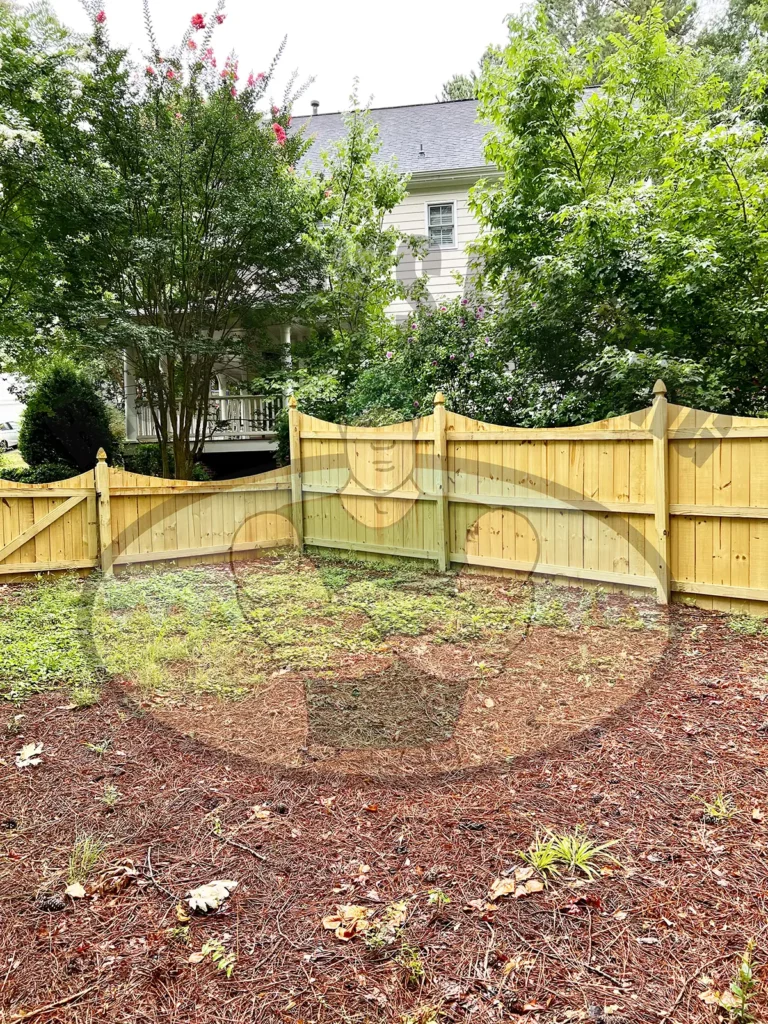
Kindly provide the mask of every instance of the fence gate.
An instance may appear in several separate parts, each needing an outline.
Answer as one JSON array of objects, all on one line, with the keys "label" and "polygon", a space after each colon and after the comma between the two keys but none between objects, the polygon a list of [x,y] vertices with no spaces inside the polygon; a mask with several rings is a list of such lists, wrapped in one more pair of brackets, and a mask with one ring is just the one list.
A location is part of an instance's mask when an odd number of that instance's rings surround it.
[{"label": "fence gate", "polygon": [[0,480],[0,578],[5,580],[15,575],[58,570],[73,570],[93,568],[98,564],[97,498],[94,486],[94,473],[90,471],[70,479],[46,485],[29,485]]}]

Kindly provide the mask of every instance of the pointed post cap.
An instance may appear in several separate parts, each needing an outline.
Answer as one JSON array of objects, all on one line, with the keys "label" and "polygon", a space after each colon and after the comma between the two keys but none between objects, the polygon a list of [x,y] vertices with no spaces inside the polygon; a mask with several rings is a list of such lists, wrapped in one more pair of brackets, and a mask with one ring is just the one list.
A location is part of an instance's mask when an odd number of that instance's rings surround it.
[{"label": "pointed post cap", "polygon": [[667,389],[664,383],[661,379],[657,379],[655,383],[653,388],[653,392],[654,396],[665,396],[667,393]]},{"label": "pointed post cap", "polygon": [[97,454],[97,462],[107,462],[107,454],[103,447],[99,447]]},{"label": "pointed post cap", "polygon": [[295,396],[292,394],[289,398],[288,404],[289,408],[293,409],[297,409],[297,402]]},{"label": "pointed post cap", "polygon": [[445,404],[445,397],[443,392],[439,391],[435,393],[434,401],[434,405],[436,406]]}]

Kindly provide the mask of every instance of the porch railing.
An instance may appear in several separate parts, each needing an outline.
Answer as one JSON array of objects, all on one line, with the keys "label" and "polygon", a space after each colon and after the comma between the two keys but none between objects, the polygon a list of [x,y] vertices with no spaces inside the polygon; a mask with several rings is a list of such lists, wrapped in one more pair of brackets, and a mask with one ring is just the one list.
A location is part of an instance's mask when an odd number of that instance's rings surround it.
[{"label": "porch railing", "polygon": [[[246,395],[212,395],[209,402],[208,419],[208,440],[246,440],[275,435],[277,417],[284,405],[282,396]],[[137,440],[142,441],[156,441],[156,434],[153,416],[148,405],[137,403]]]}]

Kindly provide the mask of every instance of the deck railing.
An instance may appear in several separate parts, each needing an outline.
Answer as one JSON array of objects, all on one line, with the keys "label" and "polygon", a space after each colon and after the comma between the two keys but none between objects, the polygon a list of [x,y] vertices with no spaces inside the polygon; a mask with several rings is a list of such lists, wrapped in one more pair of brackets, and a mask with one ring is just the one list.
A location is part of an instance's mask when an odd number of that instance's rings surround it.
[{"label": "deck railing", "polygon": [[[284,404],[282,396],[242,395],[212,395],[209,403],[208,440],[246,440],[274,436],[276,429],[276,419]],[[138,441],[156,441],[156,434],[154,420],[149,405],[136,403]]]}]

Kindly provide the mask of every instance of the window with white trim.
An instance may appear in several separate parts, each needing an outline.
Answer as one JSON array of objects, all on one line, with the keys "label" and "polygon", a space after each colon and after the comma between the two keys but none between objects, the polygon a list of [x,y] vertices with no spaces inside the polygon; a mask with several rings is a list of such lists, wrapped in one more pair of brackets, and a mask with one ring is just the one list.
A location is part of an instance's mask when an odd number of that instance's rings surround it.
[{"label": "window with white trim", "polygon": [[451,248],[455,246],[455,204],[451,203],[427,204],[427,218],[429,249]]}]

